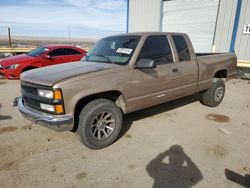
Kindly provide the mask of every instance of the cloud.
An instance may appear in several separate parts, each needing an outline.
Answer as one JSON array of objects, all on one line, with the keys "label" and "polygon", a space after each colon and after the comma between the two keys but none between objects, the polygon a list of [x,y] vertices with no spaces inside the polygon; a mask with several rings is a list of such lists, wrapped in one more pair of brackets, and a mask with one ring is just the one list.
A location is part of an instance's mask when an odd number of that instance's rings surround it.
[{"label": "cloud", "polygon": [[24,0],[19,3],[23,5],[34,6],[44,6],[51,5],[49,6],[54,5],[60,6],[60,1],[56,0]]},{"label": "cloud", "polygon": [[[125,32],[126,24],[126,0],[105,0],[101,1],[93,0],[26,0],[19,3],[0,6],[1,17],[0,20],[0,26],[11,26],[17,30],[24,35],[28,30],[32,30],[36,33],[40,33],[40,35],[47,36],[57,32],[60,33],[65,33],[70,25],[72,32],[77,31],[73,37],[76,37],[85,35],[89,35],[98,37],[110,34]],[[63,32],[59,31],[63,28]]]},{"label": "cloud", "polygon": [[120,10],[127,6],[125,1],[119,1],[115,0],[117,1],[111,0],[105,0],[107,1],[102,1],[96,4],[95,7],[96,8],[102,10],[110,10],[108,11]]},{"label": "cloud", "polygon": [[126,9],[127,4],[126,6],[127,1],[123,0],[104,0],[100,1],[96,0],[64,0],[64,3],[70,5],[77,7],[84,8],[92,8],[102,10],[110,10],[114,11],[119,10],[124,10],[124,8]]},{"label": "cloud", "polygon": [[94,0],[63,0],[63,1],[65,5],[69,5],[81,8],[83,7],[85,8],[89,7],[93,4],[95,4],[96,0],[92,1]]}]

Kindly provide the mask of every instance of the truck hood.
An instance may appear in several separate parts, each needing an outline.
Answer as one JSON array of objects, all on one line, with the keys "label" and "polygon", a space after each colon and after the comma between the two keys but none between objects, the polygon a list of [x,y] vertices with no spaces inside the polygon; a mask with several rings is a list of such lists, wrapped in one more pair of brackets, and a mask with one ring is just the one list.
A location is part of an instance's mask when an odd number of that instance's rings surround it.
[{"label": "truck hood", "polygon": [[26,55],[27,54],[22,54],[20,55],[12,56],[4,59],[0,61],[0,64],[4,67],[11,66],[9,65],[16,64],[20,64],[30,60],[36,59],[34,57]]},{"label": "truck hood", "polygon": [[69,63],[63,64],[50,66],[36,69],[22,73],[20,77],[22,81],[24,81],[41,85],[51,86],[58,82],[72,77],[79,76],[83,74],[91,73],[99,71],[103,71],[109,69],[117,67],[120,67],[121,65],[112,64],[106,63],[90,62],[78,61],[76,62]]}]

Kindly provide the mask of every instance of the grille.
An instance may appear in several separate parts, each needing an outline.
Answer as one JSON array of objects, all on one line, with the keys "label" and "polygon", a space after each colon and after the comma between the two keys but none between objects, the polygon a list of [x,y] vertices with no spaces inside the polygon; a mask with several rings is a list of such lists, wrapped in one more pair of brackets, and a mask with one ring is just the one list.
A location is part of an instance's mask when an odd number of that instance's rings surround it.
[{"label": "grille", "polygon": [[37,89],[33,87],[25,86],[27,85],[23,85],[21,86],[24,91],[30,94],[33,94],[38,95]]},{"label": "grille", "polygon": [[32,108],[34,108],[40,110],[40,103],[37,101],[31,98],[29,98],[25,96],[23,96],[24,102],[26,105]]},{"label": "grille", "polygon": [[[21,90],[24,101],[24,103],[28,106],[32,108],[34,108],[38,110],[41,110],[40,105],[41,100],[39,96],[38,95],[38,90],[36,89],[40,88],[39,85],[35,85],[30,83],[25,82],[21,82]],[[47,99],[42,99],[45,100]]]}]

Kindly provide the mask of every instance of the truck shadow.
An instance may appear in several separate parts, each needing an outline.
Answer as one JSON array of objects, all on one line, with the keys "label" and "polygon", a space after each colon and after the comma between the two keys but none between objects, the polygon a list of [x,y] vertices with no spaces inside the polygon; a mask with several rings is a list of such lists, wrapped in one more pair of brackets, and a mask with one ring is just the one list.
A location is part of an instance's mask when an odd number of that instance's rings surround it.
[{"label": "truck shadow", "polygon": [[196,165],[184,151],[182,147],[178,145],[174,145],[169,148],[169,149],[158,155],[152,160],[150,162],[146,167],[146,169],[150,177],[154,178],[154,182],[153,187],[156,188],[162,187],[167,188],[190,188],[195,185],[200,181],[203,179],[202,173]]},{"label": "truck shadow", "polygon": [[233,182],[237,183],[237,184],[247,188],[250,188],[250,174],[245,174],[245,176],[242,175],[228,169],[225,169],[225,175],[227,179]]},{"label": "truck shadow", "polygon": [[165,112],[187,105],[194,102],[199,101],[200,97],[199,93],[195,95],[188,96],[180,99],[161,104],[145,109],[128,114],[124,116],[123,125],[120,135],[118,139],[119,139],[125,135],[132,125],[134,121],[135,121],[149,117]]},{"label": "truck shadow", "polygon": [[[12,116],[6,115],[1,115],[0,113],[0,121],[3,120],[13,119],[12,118]],[[0,105],[0,109],[2,107],[1,103]]]}]

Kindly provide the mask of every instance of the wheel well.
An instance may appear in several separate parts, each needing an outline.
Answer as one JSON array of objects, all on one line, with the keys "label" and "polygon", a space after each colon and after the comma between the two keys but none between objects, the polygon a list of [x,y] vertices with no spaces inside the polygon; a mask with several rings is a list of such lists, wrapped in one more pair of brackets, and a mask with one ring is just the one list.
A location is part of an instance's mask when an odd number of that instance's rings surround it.
[{"label": "wheel well", "polygon": [[27,66],[29,67],[25,67],[22,71],[23,72],[33,69],[37,68],[39,67],[31,66]]},{"label": "wheel well", "polygon": [[83,107],[90,102],[96,99],[107,99],[112,101],[121,109],[123,113],[125,113],[126,109],[125,101],[123,95],[118,91],[108,91],[106,92],[99,93],[92,95],[88,96],[83,98],[77,102],[74,113],[74,127],[72,131],[76,131],[78,126],[79,118],[80,113]]},{"label": "wheel well", "polygon": [[227,70],[220,70],[218,71],[214,74],[214,78],[227,78]]}]

